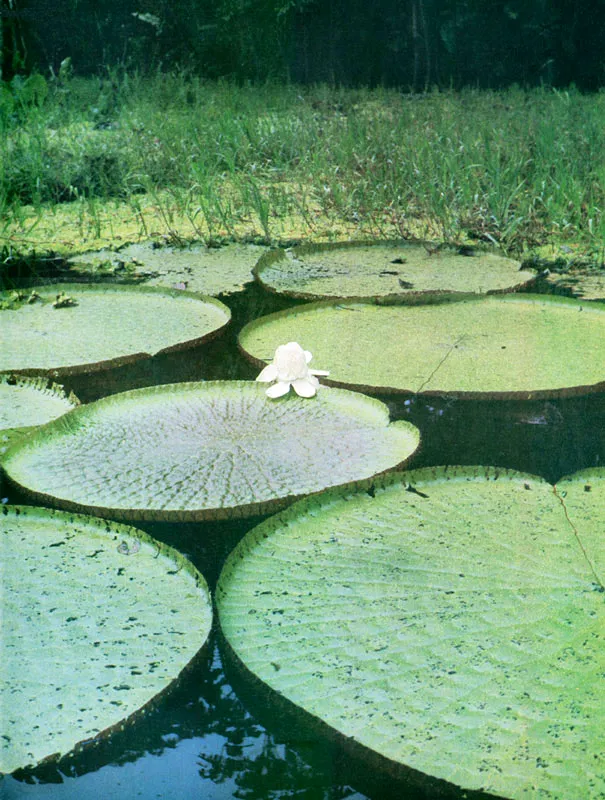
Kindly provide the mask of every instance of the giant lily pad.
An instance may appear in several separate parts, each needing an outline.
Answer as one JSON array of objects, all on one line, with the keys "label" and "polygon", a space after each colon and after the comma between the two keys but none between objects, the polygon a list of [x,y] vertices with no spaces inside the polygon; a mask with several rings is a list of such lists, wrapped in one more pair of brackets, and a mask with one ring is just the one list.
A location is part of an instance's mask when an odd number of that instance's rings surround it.
[{"label": "giant lily pad", "polygon": [[90,286],[71,284],[36,289],[38,300],[6,307],[0,311],[4,345],[0,352],[0,370],[32,374],[66,375],[114,366],[150,356],[199,344],[215,335],[229,322],[230,313],[226,306],[213,298],[177,291],[162,290],[150,287]]},{"label": "giant lily pad", "polygon": [[233,243],[220,247],[208,247],[199,243],[181,247],[166,246],[157,248],[154,243],[130,244],[118,251],[106,250],[87,252],[68,260],[72,272],[87,275],[108,275],[119,279],[138,278],[146,279],[150,285],[156,285],[182,288],[210,295],[226,294],[241,291],[245,285],[253,280],[252,270],[258,259],[268,249],[257,245]]},{"label": "giant lily pad", "polygon": [[599,269],[594,269],[578,267],[566,272],[560,274],[553,270],[547,277],[547,281],[557,290],[569,293],[573,296],[588,301],[605,301],[605,272],[603,268]]},{"label": "giant lily pad", "polygon": [[403,392],[482,397],[513,397],[522,399],[580,394],[605,389],[605,307],[563,298],[533,295],[502,295],[432,305],[412,306],[383,306],[353,302],[309,304],[255,320],[240,331],[240,347],[259,366],[269,359],[279,343],[295,340],[313,352],[316,362],[330,370],[329,384],[358,388],[371,392]]},{"label": "giant lily pad", "polygon": [[407,422],[390,423],[386,405],[356,393],[324,388],[312,400],[289,396],[276,401],[266,397],[264,387],[254,382],[216,382],[160,386],[114,395],[79,408],[43,428],[8,450],[2,464],[10,479],[35,498],[63,507],[121,519],[198,520],[264,513],[295,498],[333,486],[354,482],[395,467],[409,458],[419,445],[419,431]]},{"label": "giant lily pad", "polygon": [[212,611],[209,593],[203,578],[184,556],[135,529],[97,519],[38,508],[4,506],[1,519],[0,560],[2,567],[2,637],[0,643],[0,706],[2,710],[0,745],[0,772],[7,773],[71,751],[77,744],[96,740],[142,710],[174,682],[204,644],[210,631]]},{"label": "giant lily pad", "polygon": [[50,383],[47,379],[35,378],[27,378],[6,374],[0,376],[0,456],[10,440],[29,431],[34,427],[54,419],[79,405],[79,401],[73,393],[67,394],[61,386]]},{"label": "giant lily pad", "polygon": [[[605,609],[603,600],[605,472],[572,478],[560,492],[538,478],[491,468],[438,468],[388,476],[355,493],[333,491],[300,502],[246,534],[227,561],[217,587],[218,616],[225,636],[240,665],[322,728],[368,755],[374,764],[399,777],[423,773],[467,789],[481,790],[510,798],[602,797],[605,793],[605,687],[603,678]],[[565,505],[572,494],[581,512]]]},{"label": "giant lily pad", "polygon": [[263,255],[255,269],[256,277],[267,289],[299,298],[316,299],[363,297],[413,299],[445,293],[478,294],[509,291],[527,284],[535,279],[536,273],[530,270],[521,270],[518,262],[493,252],[470,248],[434,247],[427,243],[394,242],[386,243],[348,243],[302,246],[289,251],[280,250]]}]

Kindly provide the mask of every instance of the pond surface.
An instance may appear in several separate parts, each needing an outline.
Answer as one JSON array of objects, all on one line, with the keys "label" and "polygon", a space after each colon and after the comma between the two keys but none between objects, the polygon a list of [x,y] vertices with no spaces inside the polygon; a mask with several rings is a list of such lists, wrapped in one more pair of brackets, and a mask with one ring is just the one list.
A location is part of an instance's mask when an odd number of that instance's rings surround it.
[{"label": "pond surface", "polygon": [[[382,800],[389,797],[424,798],[463,795],[441,793],[436,785],[395,787],[380,784],[378,776],[351,762],[322,739],[297,729],[279,709],[255,707],[243,688],[237,685],[223,659],[220,637],[215,625],[206,653],[174,691],[144,718],[93,749],[36,770],[0,778],[1,800],[78,800],[84,797],[188,800],[197,797],[205,800],[301,798],[308,800]],[[539,475],[552,482],[582,468],[602,465],[605,454],[605,394],[581,398],[528,402],[463,401],[433,398],[380,398],[388,403],[393,418],[406,418],[421,429],[423,444],[409,468],[431,465],[480,464],[508,467]],[[134,378],[137,385],[209,378],[253,378],[256,374],[238,354],[234,336],[247,319],[276,309],[267,305],[255,288],[226,303],[235,309],[231,333],[215,344],[209,359],[199,360],[194,352],[156,363]],[[153,524],[137,526],[183,551],[203,573],[213,591],[223,561],[234,545],[259,519],[235,522],[180,525]],[[71,386],[86,400],[122,389],[122,374],[104,383]],[[3,490],[10,502],[23,502],[23,498]]]}]

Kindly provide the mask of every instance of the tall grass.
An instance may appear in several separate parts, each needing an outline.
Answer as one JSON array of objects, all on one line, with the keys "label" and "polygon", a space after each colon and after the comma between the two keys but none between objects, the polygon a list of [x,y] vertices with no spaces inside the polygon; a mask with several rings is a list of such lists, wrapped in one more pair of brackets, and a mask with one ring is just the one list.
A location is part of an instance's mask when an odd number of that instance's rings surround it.
[{"label": "tall grass", "polygon": [[254,231],[269,241],[275,238],[278,221],[293,218],[302,235],[311,235],[324,223],[344,224],[361,236],[425,235],[452,240],[475,238],[499,243],[514,252],[554,239],[597,245],[605,232],[605,93],[583,95],[576,91],[471,91],[410,96],[393,90],[352,90],[270,84],[260,87],[207,82],[187,75],[167,74],[144,79],[135,75],[71,81],[66,85],[54,85],[43,102],[0,107],[0,214],[0,238],[27,208],[43,216],[51,203],[84,202],[92,215],[104,201],[115,197],[128,203],[143,222],[140,197],[153,198],[167,231],[179,235],[174,213],[189,220],[190,228],[205,238]]}]

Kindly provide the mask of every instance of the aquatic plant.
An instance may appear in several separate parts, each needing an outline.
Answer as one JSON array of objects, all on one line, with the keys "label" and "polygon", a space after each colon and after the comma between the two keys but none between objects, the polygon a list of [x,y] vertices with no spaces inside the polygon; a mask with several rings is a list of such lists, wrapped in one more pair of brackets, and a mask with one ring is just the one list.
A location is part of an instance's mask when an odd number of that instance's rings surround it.
[{"label": "aquatic plant", "polygon": [[267,396],[275,399],[288,393],[291,387],[301,397],[314,397],[319,387],[319,382],[316,376],[328,376],[330,371],[310,369],[308,365],[312,358],[312,354],[308,351],[303,350],[297,342],[290,342],[284,345],[278,345],[272,362],[261,371],[256,380],[262,382],[272,382],[273,385],[266,390]]},{"label": "aquatic plant", "polygon": [[512,799],[539,793],[546,797],[598,796],[605,791],[602,673],[604,565],[602,528],[605,505],[605,469],[581,472],[553,486],[534,476],[485,467],[448,467],[406,472],[367,482],[354,492],[330,491],[298,503],[249,532],[226,561],[217,589],[217,613],[233,659],[253,686],[259,705],[276,702],[306,728],[333,739],[374,772],[379,770],[410,785],[424,781],[424,790],[432,794],[426,775],[467,790],[478,790]]},{"label": "aquatic plant", "polygon": [[277,402],[268,399],[261,385],[251,381],[212,381],[159,386],[113,395],[81,407],[51,423],[8,450],[2,462],[7,476],[31,497],[62,507],[117,519],[132,520],[189,521],[243,517],[268,512],[289,504],[293,499],[332,486],[350,484],[395,467],[409,460],[419,445],[419,431],[408,422],[390,423],[387,407],[379,401],[347,390],[326,389],[310,400],[292,395]]},{"label": "aquatic plant", "polygon": [[79,405],[79,399],[72,393],[66,393],[62,386],[55,384],[44,378],[26,378],[9,374],[0,374],[0,456],[7,448],[8,444],[38,426],[56,418]]},{"label": "aquatic plant", "polygon": [[536,272],[522,268],[518,262],[492,250],[442,245],[431,242],[395,242],[370,241],[297,246],[289,250],[271,251],[261,257],[254,271],[256,279],[268,290],[291,297],[316,300],[340,298],[371,298],[383,301],[387,299],[416,302],[446,294],[479,294],[512,291],[526,286],[535,280]]},{"label": "aquatic plant", "polygon": [[23,301],[0,310],[4,335],[10,346],[0,353],[0,370],[29,375],[51,375],[55,377],[96,371],[201,344],[219,333],[229,322],[230,310],[216,299],[181,291],[151,287],[134,287],[107,285],[58,284],[37,289],[35,302]]},{"label": "aquatic plant", "polygon": [[[125,228],[131,240],[155,234],[178,238],[256,237],[291,240],[312,234],[322,238],[428,238],[448,241],[497,243],[520,255],[548,241],[581,243],[584,249],[603,241],[603,186],[593,155],[603,151],[602,96],[569,90],[439,92],[418,98],[395,91],[270,85],[255,87],[208,81],[181,73],[148,77],[124,74],[109,81],[71,79],[68,94],[53,86],[42,106],[31,104],[18,120],[9,114],[0,132],[0,147],[7,156],[0,177],[0,201],[11,224],[2,233],[5,242],[20,252],[70,246],[69,239],[92,240],[123,244]],[[55,212],[80,228],[78,237],[48,236]],[[116,83],[110,99],[107,88]]]},{"label": "aquatic plant", "polygon": [[0,772],[7,773],[49,759],[56,759],[78,747],[93,744],[144,712],[176,681],[205,643],[211,628],[212,604],[204,578],[183,555],[138,530],[98,519],[25,506],[2,506],[0,544],[3,588],[2,671],[0,702],[3,712],[0,745]]},{"label": "aquatic plant", "polygon": [[289,340],[304,341],[321,363],[331,365],[327,384],[359,389],[374,394],[389,393],[430,394],[462,397],[534,399],[540,397],[567,396],[602,391],[605,386],[605,310],[601,304],[541,295],[508,294],[419,305],[380,305],[350,301],[306,304],[257,319],[245,326],[239,335],[240,348],[255,365],[262,366],[262,359],[281,342]]},{"label": "aquatic plant", "polygon": [[105,276],[118,280],[145,280],[146,284],[187,290],[213,296],[229,294],[242,291],[253,279],[252,269],[266,248],[258,245],[230,243],[220,247],[211,247],[198,243],[159,246],[155,241],[134,244],[115,250],[88,251],[68,259],[69,275],[87,278],[101,278]]}]

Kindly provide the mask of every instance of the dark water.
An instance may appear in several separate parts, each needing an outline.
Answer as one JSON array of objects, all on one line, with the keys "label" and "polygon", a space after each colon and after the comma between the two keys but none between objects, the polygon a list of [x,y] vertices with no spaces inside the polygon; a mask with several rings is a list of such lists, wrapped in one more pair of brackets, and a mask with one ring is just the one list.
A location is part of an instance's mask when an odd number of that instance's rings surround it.
[{"label": "dark water", "polygon": [[[186,800],[197,797],[206,800],[299,798],[303,800],[380,800],[387,798],[471,797],[449,792],[437,784],[397,786],[379,783],[379,777],[310,730],[301,728],[281,709],[255,704],[224,658],[218,630],[214,630],[205,655],[175,690],[148,715],[95,748],[54,764],[0,779],[1,800],[78,800],[82,798],[127,798]],[[577,398],[529,402],[462,401],[449,399],[385,398],[393,418],[407,418],[421,429],[423,446],[409,467],[451,464],[482,464],[513,468],[541,476],[552,482],[579,469],[601,465],[605,457],[605,394]],[[118,372],[88,380],[74,379],[73,388],[86,400],[130,386],[206,378],[252,378],[255,374],[237,353],[235,334],[246,319],[272,310],[254,290],[234,301],[235,321],[231,332],[209,350],[154,361],[130,376]],[[181,550],[197,565],[213,588],[225,557],[239,539],[260,520],[256,519],[234,523],[138,526]],[[8,496],[13,503],[23,500],[14,492]]]}]

